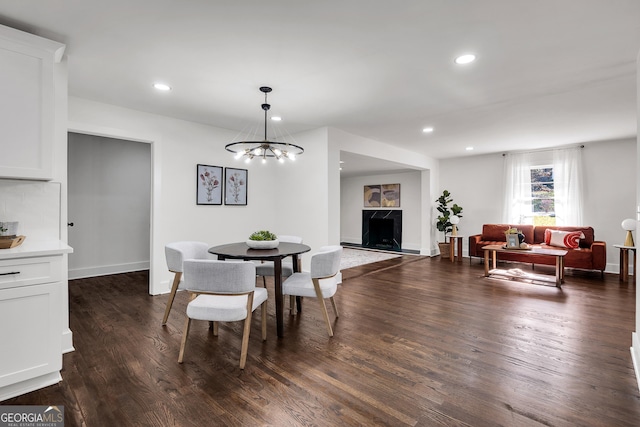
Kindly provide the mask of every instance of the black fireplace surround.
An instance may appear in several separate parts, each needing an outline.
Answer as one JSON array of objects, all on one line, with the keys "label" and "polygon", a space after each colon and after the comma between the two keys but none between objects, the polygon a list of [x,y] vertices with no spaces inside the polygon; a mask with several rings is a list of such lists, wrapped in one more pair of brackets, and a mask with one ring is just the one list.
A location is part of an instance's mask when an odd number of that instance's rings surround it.
[{"label": "black fireplace surround", "polygon": [[400,251],[402,244],[402,210],[362,210],[362,247],[390,250],[395,250]]}]

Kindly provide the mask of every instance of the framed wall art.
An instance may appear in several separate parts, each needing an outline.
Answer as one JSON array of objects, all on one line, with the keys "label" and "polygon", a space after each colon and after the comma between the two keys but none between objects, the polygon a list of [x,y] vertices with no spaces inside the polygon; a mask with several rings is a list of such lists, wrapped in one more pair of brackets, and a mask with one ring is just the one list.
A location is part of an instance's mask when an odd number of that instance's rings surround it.
[{"label": "framed wall art", "polygon": [[247,187],[248,171],[245,169],[225,168],[225,205],[247,205]]},{"label": "framed wall art", "polygon": [[381,185],[364,185],[364,207],[381,207]]},{"label": "framed wall art", "polygon": [[364,207],[400,207],[400,184],[386,184],[382,185],[364,185]]},{"label": "framed wall art", "polygon": [[381,207],[400,207],[400,184],[386,184],[381,186]]},{"label": "framed wall art", "polygon": [[197,166],[197,190],[196,195],[197,205],[222,205],[223,174],[223,167],[199,164]]}]

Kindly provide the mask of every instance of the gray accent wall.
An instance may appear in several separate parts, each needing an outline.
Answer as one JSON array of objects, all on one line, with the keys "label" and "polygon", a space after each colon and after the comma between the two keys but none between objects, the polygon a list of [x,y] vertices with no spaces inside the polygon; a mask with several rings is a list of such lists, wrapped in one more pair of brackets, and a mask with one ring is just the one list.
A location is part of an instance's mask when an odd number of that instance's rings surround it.
[{"label": "gray accent wall", "polygon": [[69,255],[69,278],[87,277],[149,269],[150,249],[151,178],[151,144],[76,133],[68,133],[68,173],[69,221],[75,225],[68,228],[69,243],[74,249],[74,253]]}]

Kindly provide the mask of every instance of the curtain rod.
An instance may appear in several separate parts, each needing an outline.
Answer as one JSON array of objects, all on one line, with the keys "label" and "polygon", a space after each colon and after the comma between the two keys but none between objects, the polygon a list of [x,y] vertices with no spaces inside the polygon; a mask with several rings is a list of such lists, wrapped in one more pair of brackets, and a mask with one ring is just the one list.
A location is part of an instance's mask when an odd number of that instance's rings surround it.
[{"label": "curtain rod", "polygon": [[586,146],[583,144],[581,144],[577,146],[567,146],[551,148],[547,148],[535,150],[525,151],[512,151],[500,154],[504,157],[508,154],[516,153],[520,154],[531,153],[545,152],[549,151],[553,151],[572,148],[583,148]]}]

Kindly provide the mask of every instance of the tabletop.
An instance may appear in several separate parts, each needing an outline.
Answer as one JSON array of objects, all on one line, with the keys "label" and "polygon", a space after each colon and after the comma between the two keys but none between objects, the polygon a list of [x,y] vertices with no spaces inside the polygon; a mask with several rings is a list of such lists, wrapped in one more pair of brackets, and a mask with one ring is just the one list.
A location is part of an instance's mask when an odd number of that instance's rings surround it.
[{"label": "tabletop", "polygon": [[555,249],[547,247],[534,246],[530,246],[526,249],[512,248],[508,248],[501,245],[488,245],[481,248],[485,250],[501,252],[526,253],[542,255],[564,256],[569,252],[561,249]]},{"label": "tabletop", "polygon": [[239,242],[210,247],[207,251],[212,254],[234,259],[270,260],[271,259],[284,258],[288,256],[301,254],[310,251],[310,247],[303,244],[284,242],[280,242],[277,248],[273,249],[255,249],[249,248],[245,242]]}]

